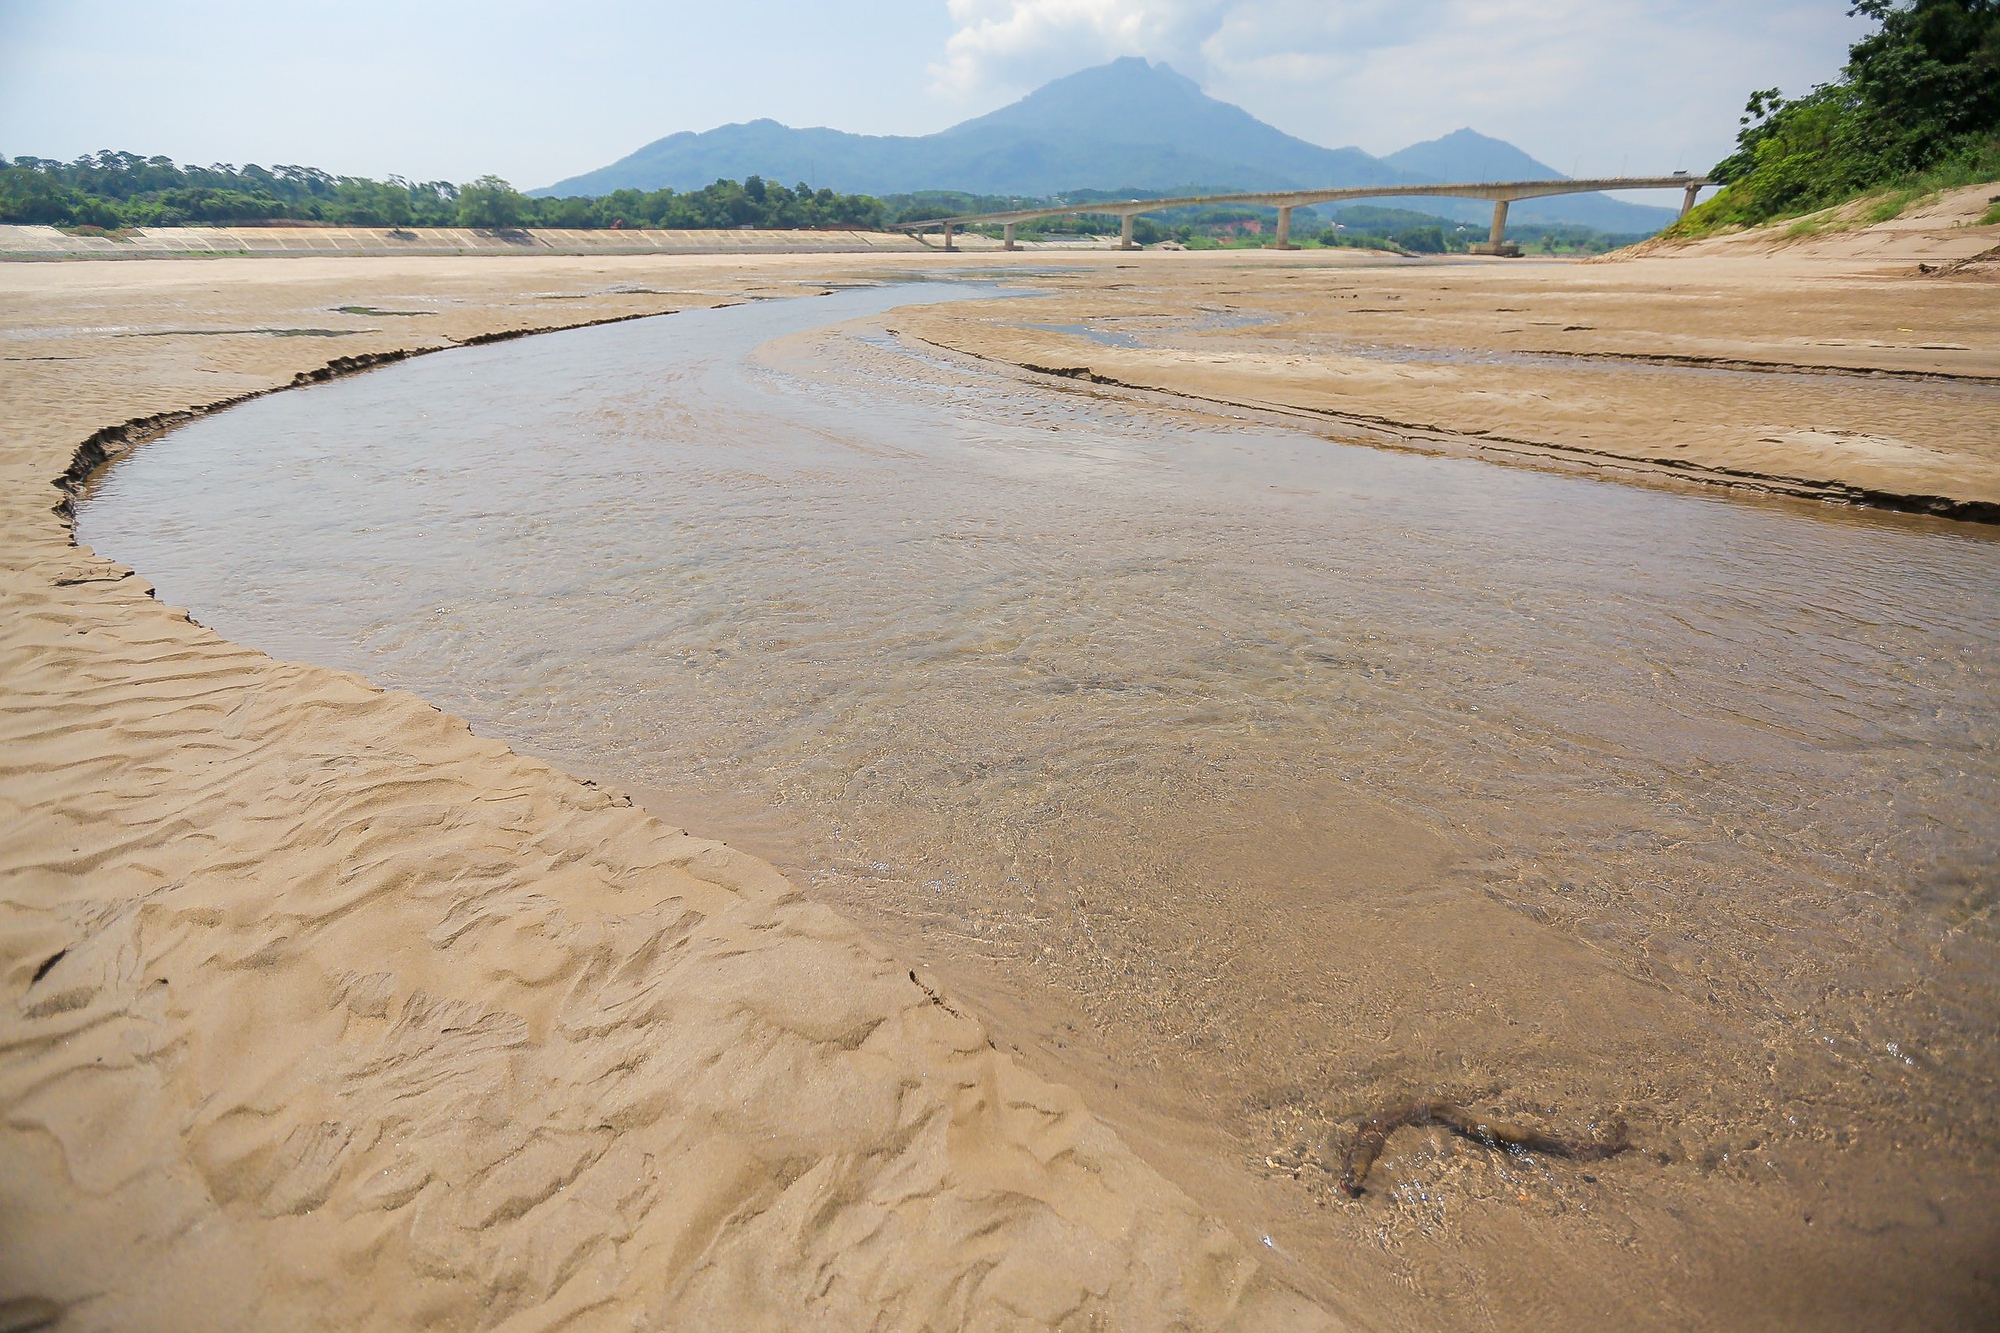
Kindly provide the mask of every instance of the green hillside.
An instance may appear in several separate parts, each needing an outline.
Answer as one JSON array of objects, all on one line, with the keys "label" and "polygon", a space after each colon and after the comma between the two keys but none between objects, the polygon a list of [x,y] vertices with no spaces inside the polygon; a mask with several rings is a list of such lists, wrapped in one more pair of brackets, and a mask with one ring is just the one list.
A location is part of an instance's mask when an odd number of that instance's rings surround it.
[{"label": "green hillside", "polygon": [[1876,19],[1880,28],[1854,43],[1841,79],[1789,100],[1776,89],[1759,90],[1749,98],[1736,151],[1711,174],[1726,183],[1725,190],[1666,233],[1669,237],[1691,237],[1803,214],[1878,193],[1886,197],[1868,220],[1884,220],[1925,192],[2000,178],[2000,0],[1855,0],[1854,12]]}]

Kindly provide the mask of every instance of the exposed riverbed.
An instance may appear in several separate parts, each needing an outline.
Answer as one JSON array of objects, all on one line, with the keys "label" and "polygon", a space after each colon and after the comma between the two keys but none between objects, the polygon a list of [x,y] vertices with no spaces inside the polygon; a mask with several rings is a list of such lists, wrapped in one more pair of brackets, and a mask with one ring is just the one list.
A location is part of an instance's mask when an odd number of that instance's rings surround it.
[{"label": "exposed riverbed", "polygon": [[[1652,490],[1338,444],[1317,437],[1022,386],[897,339],[895,305],[992,293],[938,286],[856,290],[473,348],[242,406],[153,443],[111,471],[81,510],[81,535],[231,639],[407,688],[518,746],[635,790],[667,816],[748,845],[969,995],[1050,1072],[1076,1082],[1157,1161],[1332,1291],[1400,1322],[1719,1318],[1730,1309],[1896,1321],[1956,1317],[1992,1299],[2000,984],[2000,543],[1967,525]],[[1506,1157],[1418,1130],[1393,1139],[1364,1201],[1340,1199],[1327,1172],[1347,1127],[1388,1100],[1438,1094],[1576,1132],[1624,1115],[1642,1150],[1590,1167]]]}]

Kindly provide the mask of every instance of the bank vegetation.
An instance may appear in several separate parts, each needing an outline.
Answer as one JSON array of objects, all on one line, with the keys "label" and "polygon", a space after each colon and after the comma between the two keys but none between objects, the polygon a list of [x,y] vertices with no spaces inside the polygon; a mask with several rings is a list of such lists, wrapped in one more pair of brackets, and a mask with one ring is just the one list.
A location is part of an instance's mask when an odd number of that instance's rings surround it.
[{"label": "bank vegetation", "polygon": [[[1860,224],[1885,222],[1916,201],[1940,190],[2000,179],[2000,0],[1857,0],[1850,13],[1867,16],[1880,26],[1853,44],[1841,78],[1793,99],[1774,88],[1759,90],[1748,98],[1735,151],[1710,173],[1727,187],[1666,234],[1685,239],[1797,217],[1867,198],[1873,201],[1854,219]],[[1982,221],[2000,223],[2000,201]]]}]

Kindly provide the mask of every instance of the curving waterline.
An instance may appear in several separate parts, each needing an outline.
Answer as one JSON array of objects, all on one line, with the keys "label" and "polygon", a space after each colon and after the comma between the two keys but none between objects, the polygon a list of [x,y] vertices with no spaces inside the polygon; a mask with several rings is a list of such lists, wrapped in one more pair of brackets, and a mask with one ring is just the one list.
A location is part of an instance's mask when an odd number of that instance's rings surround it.
[{"label": "curving waterline", "polygon": [[[1298,643],[1298,659],[1309,663],[1308,671],[1329,671],[1346,684],[1357,689],[1377,679],[1394,679],[1399,672],[1409,676],[1418,664],[1418,656],[1399,655],[1387,646],[1374,646],[1357,638],[1352,642],[1335,642],[1330,634],[1318,642]],[[1063,701],[1067,699],[1089,699],[1108,702],[1123,699],[1143,699],[1148,691],[1172,693],[1173,682],[1148,681],[1143,673],[1126,669],[1122,675],[1086,661],[1084,667],[1052,675],[1044,674],[1030,682],[1035,692],[1021,696],[1032,701]],[[1485,911],[1476,900],[1468,904],[1467,911],[1478,918],[1478,929],[1496,934],[1510,919],[1506,913],[1531,909],[1540,913],[1564,910],[1564,899],[1555,895],[1593,889],[1621,889],[1630,896],[1630,888],[1616,885],[1550,885],[1550,897],[1541,900],[1532,893],[1523,893],[1521,884],[1508,887],[1508,875],[1493,873],[1488,878],[1488,893],[1494,893],[1497,899],[1513,899],[1498,911]],[[1407,1065],[1399,1071],[1391,1071],[1401,1087],[1370,1087],[1363,1076],[1358,1079],[1343,1079],[1334,1083],[1340,1098],[1353,1100],[1343,1105],[1322,1102],[1317,1106],[1298,1107],[1298,1111],[1339,1119],[1343,1111],[1350,1111],[1359,1105],[1379,1105],[1394,1098],[1397,1092],[1406,1095],[1414,1088],[1446,1082],[1414,1077]],[[1371,943],[1388,946],[1374,974],[1374,980],[1383,993],[1394,993],[1394,985],[1408,985],[1408,981],[1398,981],[1394,975],[1400,958],[1404,964],[1411,960],[1408,951],[1415,941],[1374,935]],[[1605,1051],[1578,1051],[1578,1053],[1564,1053],[1564,1059],[1570,1059],[1570,1063],[1561,1069],[1544,1069],[1541,1074],[1531,1069],[1519,1075],[1525,1079],[1539,1079],[1548,1073],[1560,1073],[1584,1079],[1602,1079]],[[1720,1108],[1696,1102],[1672,1107],[1672,1132],[1688,1134],[1688,1125],[1726,1125],[1730,1118],[1718,1114]],[[1104,943],[1106,917],[1110,917],[1101,903],[1092,903],[1084,917],[1082,933],[1067,938],[1057,934],[1053,943],[1059,953],[1067,947],[1085,947],[1093,935],[1099,943]],[[962,883],[947,883],[941,879],[935,892],[923,880],[911,887],[944,903],[944,916],[964,910],[972,898]],[[530,728],[523,732],[519,717],[508,717],[505,711],[484,713],[453,703],[454,712],[476,719],[483,726],[502,731],[502,735],[535,735]],[[910,365],[887,359],[873,379],[866,374],[848,382],[848,387],[857,384],[873,392],[885,392],[894,386],[894,376],[910,373]],[[1448,1015],[1454,1012],[1454,1002],[1448,993],[1426,997],[1410,997],[1410,1003],[1398,1003],[1394,1009],[1414,1015],[1433,1013]],[[1730,524],[1730,530],[1736,537],[1748,540],[1757,534],[1768,537],[1777,528],[1767,528],[1755,516],[1751,506],[1728,506],[1740,520],[1740,524]],[[1050,978],[1057,985],[1071,985],[1079,975],[1077,967],[1068,967],[1068,971],[1062,971],[1062,966],[1069,961],[1058,957],[1057,963],[1028,963],[1031,975]],[[1876,526],[1857,518],[1853,525],[1841,524],[1855,540],[1867,540],[1877,535],[1885,546],[1894,546],[1894,540],[1890,540],[1890,530],[1876,530]],[[1558,929],[1536,933],[1536,950],[1557,955],[1564,953],[1564,933]],[[1258,1016],[1265,1028],[1284,1027],[1283,995],[1272,995],[1271,999],[1278,1002]],[[1616,496],[1598,496],[1601,502],[1632,510],[1643,510],[1653,503]],[[1088,610],[1097,620],[1104,620],[1106,613],[1116,608],[1116,602],[1107,602],[1100,596]],[[1634,875],[1647,873],[1643,863],[1634,859],[1625,859],[1613,869]],[[1059,420],[1066,430],[1087,430],[1095,426],[1059,414],[1051,420]],[[1716,509],[1693,501],[1694,508],[1681,508],[1675,512],[1695,516],[1716,513]],[[1656,1106],[1648,1115],[1654,1116],[1654,1123],[1648,1123],[1648,1143],[1652,1143],[1660,1130],[1660,1109]],[[1333,1059],[1353,1059],[1338,1043],[1327,1045],[1322,1040],[1322,1051],[1330,1051]],[[1436,939],[1450,939],[1453,947],[1465,947],[1471,943],[1463,937],[1433,935],[1430,947],[1436,947]],[[1530,974],[1519,978],[1526,983],[1534,983],[1530,989],[1543,989],[1549,978]],[[1450,931],[1449,921],[1425,921],[1424,926],[1429,931]],[[419,681],[411,681],[427,697],[449,697],[439,689],[425,689]],[[1367,702],[1376,707],[1388,707],[1390,700],[1386,695],[1372,695]],[[1602,1101],[1615,1105],[1624,1099],[1616,1089],[1611,1089]],[[1815,923],[1805,916],[1797,922],[1808,930],[1824,929],[1824,923]],[[1707,1203],[1727,1210],[1731,1203],[1726,1197],[1711,1200]],[[929,919],[911,918],[919,933],[936,917]],[[1885,596],[1903,584],[1890,583],[1875,589]],[[826,893],[838,896],[840,885],[829,883],[819,888]],[[1653,979],[1671,994],[1678,981]],[[1473,695],[1492,712],[1497,702],[1482,695]],[[421,663],[407,656],[399,663],[403,670]],[[1212,694],[1216,688],[1216,680],[1228,675],[1225,670],[1221,677],[1209,681],[1203,687]],[[1440,709],[1448,709],[1453,700],[1431,701]],[[1370,773],[1363,767],[1354,773],[1357,777],[1381,777]],[[540,733],[543,749],[548,749],[549,733]],[[1670,861],[1673,853],[1660,853],[1655,861]],[[1205,923],[1211,927],[1228,928],[1228,923]],[[932,667],[941,662],[947,665],[951,658],[938,658],[938,662],[932,662]],[[1467,1089],[1459,1094],[1469,1098],[1476,1089]],[[1737,1032],[1729,1041],[1739,1041],[1745,1036]],[[1268,664],[1268,658],[1258,658],[1253,664]],[[1004,933],[989,938],[1004,943]],[[1323,946],[1327,939],[1319,936],[1314,943]],[[948,546],[939,544],[931,550],[948,550]],[[1342,809],[1358,809],[1366,814],[1366,807],[1342,807]],[[953,925],[970,925],[970,921],[954,921]],[[1346,942],[1351,949],[1361,937]],[[1375,793],[1395,798],[1398,793]],[[978,532],[969,532],[959,536],[978,536]],[[1300,677],[1300,681],[1310,684],[1310,677]],[[1089,957],[1082,957],[1079,963],[1090,963]],[[1679,1037],[1688,1037],[1688,1031],[1682,1029]],[[1229,1077],[1242,1077],[1242,1071],[1237,1071]],[[859,400],[866,403],[866,394],[860,394]],[[1601,916],[1596,925],[1607,925]],[[719,751],[728,751],[728,745],[722,745]],[[931,673],[933,686],[936,681],[936,673]],[[1577,628],[1588,628],[1588,624],[1578,624]],[[1112,925],[1124,925],[1113,918]],[[1712,1073],[1712,1069],[1702,1069],[1701,1073]],[[1036,966],[1046,970],[1036,974]],[[1375,634],[1367,634],[1368,641],[1373,639]],[[1605,947],[1616,947],[1616,940]],[[1677,500],[1682,504],[1691,504],[1686,500]],[[1448,889],[1449,885],[1440,885],[1440,889]],[[1272,1013],[1279,1015],[1278,1019],[1272,1019]],[[1432,644],[1432,646],[1448,646],[1448,644]],[[1107,589],[1113,584],[1101,584]],[[965,759],[977,759],[972,754]],[[1460,605],[1460,613],[1467,609]],[[1458,716],[1465,712],[1458,708]],[[1278,902],[1278,910],[1285,906]],[[1857,684],[1850,681],[1848,688]],[[1092,923],[1099,923],[1092,930]],[[1405,1060],[1409,1053],[1402,1053]],[[1534,1063],[1531,1058],[1526,1065]],[[1407,694],[1408,687],[1402,687]],[[1930,1077],[1929,1070],[1924,1077]]]}]

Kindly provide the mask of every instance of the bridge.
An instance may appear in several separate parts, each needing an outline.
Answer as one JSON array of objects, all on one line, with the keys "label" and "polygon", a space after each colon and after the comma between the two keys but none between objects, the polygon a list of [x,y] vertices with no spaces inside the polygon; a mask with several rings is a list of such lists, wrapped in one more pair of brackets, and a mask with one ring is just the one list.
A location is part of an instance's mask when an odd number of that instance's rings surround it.
[{"label": "bridge", "polygon": [[1096,201],[1084,204],[1033,208],[925,220],[894,225],[893,229],[919,233],[941,228],[947,252],[954,249],[954,232],[974,224],[1002,224],[1005,250],[1016,250],[1016,226],[1023,222],[1064,216],[1109,215],[1121,218],[1120,248],[1133,249],[1133,219],[1143,214],[1199,205],[1257,205],[1277,208],[1276,249],[1290,249],[1291,212],[1294,208],[1344,200],[1400,197],[1448,197],[1493,201],[1494,209],[1489,243],[1473,247],[1474,252],[1501,255],[1519,254],[1504,238],[1510,204],[1525,199],[1573,193],[1650,189],[1684,189],[1682,218],[1693,208],[1700,190],[1716,182],[1682,172],[1670,176],[1446,184],[1416,184],[1181,196],[1169,198]]}]

